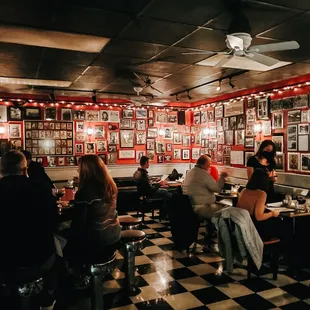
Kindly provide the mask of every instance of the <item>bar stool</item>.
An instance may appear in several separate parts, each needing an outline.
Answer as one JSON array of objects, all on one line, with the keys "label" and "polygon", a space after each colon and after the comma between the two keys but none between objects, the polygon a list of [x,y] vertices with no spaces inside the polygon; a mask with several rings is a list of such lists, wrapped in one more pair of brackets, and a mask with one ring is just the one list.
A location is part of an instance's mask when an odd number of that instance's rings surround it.
[{"label": "bar stool", "polygon": [[142,219],[140,218],[136,218],[129,216],[125,216],[127,217],[119,217],[119,221],[121,226],[122,226],[122,230],[139,230],[139,228],[142,222]]},{"label": "bar stool", "polygon": [[124,253],[125,275],[125,290],[128,292],[129,296],[133,296],[138,295],[141,291],[135,282],[135,252],[143,248],[143,242],[146,236],[144,232],[139,230],[125,230],[121,232],[121,244],[124,248],[125,253]]},{"label": "bar stool", "polygon": [[[162,206],[164,202],[164,199],[162,198],[148,198],[144,196],[141,196],[139,199],[139,206],[137,211],[137,215],[141,214],[142,216],[142,222],[144,222],[145,213],[151,211],[152,213],[152,218],[154,218],[154,215],[155,207],[159,205]],[[161,217],[159,214],[159,218]],[[160,211],[160,208],[159,209]]]}]

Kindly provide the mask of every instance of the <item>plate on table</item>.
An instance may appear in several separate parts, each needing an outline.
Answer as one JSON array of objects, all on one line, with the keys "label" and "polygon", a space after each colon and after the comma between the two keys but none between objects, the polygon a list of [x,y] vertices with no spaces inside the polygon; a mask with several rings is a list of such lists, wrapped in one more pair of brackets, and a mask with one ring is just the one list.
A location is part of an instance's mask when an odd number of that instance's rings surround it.
[{"label": "plate on table", "polygon": [[230,196],[231,195],[231,191],[229,190],[224,190],[226,191],[221,191],[220,193],[221,195],[225,195]]}]

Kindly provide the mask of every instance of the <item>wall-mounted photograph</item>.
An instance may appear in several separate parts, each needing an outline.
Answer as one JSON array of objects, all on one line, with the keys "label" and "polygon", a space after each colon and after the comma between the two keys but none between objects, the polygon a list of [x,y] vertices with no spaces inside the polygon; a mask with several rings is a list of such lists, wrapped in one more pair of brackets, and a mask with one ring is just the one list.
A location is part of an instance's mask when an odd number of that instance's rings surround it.
[{"label": "wall-mounted photograph", "polygon": [[120,130],[120,147],[123,148],[133,148],[134,146],[134,131],[132,130]]}]

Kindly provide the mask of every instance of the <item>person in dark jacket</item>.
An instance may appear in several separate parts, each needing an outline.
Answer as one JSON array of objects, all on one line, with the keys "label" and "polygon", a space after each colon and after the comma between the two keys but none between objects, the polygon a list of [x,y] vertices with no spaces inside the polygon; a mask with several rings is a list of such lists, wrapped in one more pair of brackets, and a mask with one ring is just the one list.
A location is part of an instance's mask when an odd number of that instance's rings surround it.
[{"label": "person in dark jacket", "polygon": [[54,301],[52,294],[48,294],[47,291],[52,292],[54,288],[55,281],[54,277],[51,278],[49,274],[56,264],[54,236],[57,226],[57,207],[55,199],[48,187],[27,177],[27,162],[25,156],[20,152],[13,150],[3,155],[1,159],[1,171],[0,188],[1,206],[0,229],[0,242],[2,250],[0,257],[0,281],[16,283],[20,281],[25,281],[25,277],[29,280],[37,277],[48,275],[45,279],[46,297],[43,302],[46,309],[50,309]]},{"label": "person in dark jacket", "polygon": [[101,159],[96,155],[87,155],[80,158],[78,165],[79,179],[78,190],[75,195],[75,199],[74,214],[70,229],[68,242],[64,249],[64,257],[73,268],[89,262],[90,263],[105,256],[113,253],[115,249],[115,245],[119,242],[121,229],[117,215],[116,207],[117,191],[116,185],[109,174],[105,165]]},{"label": "person in dark jacket", "polygon": [[33,161],[32,159],[32,155],[29,151],[25,150],[22,151],[27,161],[28,167],[27,169],[29,178],[39,182],[43,182],[47,184],[50,188],[54,188],[54,184],[46,173],[43,166],[42,167],[41,163]]}]

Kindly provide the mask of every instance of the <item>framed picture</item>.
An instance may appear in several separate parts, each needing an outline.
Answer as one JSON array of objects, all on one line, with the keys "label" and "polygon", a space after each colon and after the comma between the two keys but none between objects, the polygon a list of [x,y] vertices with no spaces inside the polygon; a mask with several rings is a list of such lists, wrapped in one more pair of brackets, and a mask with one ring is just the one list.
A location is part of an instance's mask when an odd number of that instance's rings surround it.
[{"label": "framed picture", "polygon": [[154,110],[148,110],[148,118],[154,118]]},{"label": "framed picture", "polygon": [[131,109],[123,109],[122,112],[122,118],[127,118],[132,119],[134,116],[134,111]]},{"label": "framed picture", "polygon": [[300,168],[300,154],[298,153],[288,153],[288,168],[286,168],[290,171],[299,170]]},{"label": "framed picture", "polygon": [[186,149],[182,149],[182,160],[189,160],[190,158],[190,150]]},{"label": "framed picture", "polygon": [[117,146],[115,145],[110,145],[108,146],[108,150],[109,154],[111,152],[116,152],[117,150]]},{"label": "framed picture", "polygon": [[93,142],[85,142],[85,153],[88,154],[95,154],[95,143]]},{"label": "framed picture", "polygon": [[167,143],[166,146],[166,150],[167,152],[171,152],[172,150],[172,144],[171,143]]},{"label": "framed picture", "polygon": [[288,114],[288,124],[296,123],[300,123],[301,121],[301,111],[299,110],[292,110],[287,112]]},{"label": "framed picture", "polygon": [[84,122],[76,122],[76,132],[84,132],[85,128],[84,127]]},{"label": "framed picture", "polygon": [[275,145],[275,151],[278,153],[283,153],[284,147],[283,143],[284,143],[283,139],[283,135],[276,135],[272,136],[272,141]]},{"label": "framed picture", "polygon": [[244,142],[244,146],[245,148],[249,148],[254,149],[254,137],[245,137]]},{"label": "framed picture", "polygon": [[11,121],[17,120],[15,121],[19,120],[22,120],[22,109],[19,107],[15,107],[11,106],[7,108],[8,114],[8,120],[13,120]]},{"label": "framed picture", "polygon": [[279,100],[271,100],[270,105],[270,110],[272,113],[278,111],[282,111],[283,109],[283,103],[281,99]]},{"label": "framed picture", "polygon": [[107,141],[105,140],[98,140],[97,142],[96,140],[97,148],[97,152],[100,153],[107,152]]},{"label": "framed picture", "polygon": [[230,117],[229,120],[229,129],[232,130],[233,130],[237,129],[237,118],[235,115],[234,117]]},{"label": "framed picture", "polygon": [[276,165],[275,170],[280,171],[284,171],[285,163],[284,164],[285,159],[284,158],[284,154],[282,153],[277,153],[275,157],[275,161]]},{"label": "framed picture", "polygon": [[225,144],[225,141],[224,132],[218,132],[217,135],[218,144],[221,145]]},{"label": "framed picture", "polygon": [[246,115],[247,123],[255,123],[255,108],[250,108],[252,109],[248,109],[246,112]]},{"label": "framed picture", "polygon": [[229,130],[229,118],[223,118],[223,130],[226,130],[224,131]]},{"label": "framed picture", "polygon": [[146,132],[144,131],[140,131],[142,132],[136,132],[136,144],[139,145],[145,145],[146,143]]},{"label": "framed picture", "polygon": [[163,163],[164,161],[164,156],[163,155],[159,155],[157,158],[157,162],[159,163]]},{"label": "framed picture", "polygon": [[155,117],[156,115],[156,123],[167,123],[168,118],[167,117],[167,113],[165,112],[156,112]]},{"label": "framed picture", "polygon": [[154,161],[155,157],[155,152],[152,150],[148,150],[147,153],[147,155],[146,155],[149,159],[150,161]]},{"label": "framed picture", "polygon": [[136,162],[139,163],[140,163],[140,161],[141,157],[146,155],[146,152],[144,151],[137,150],[136,153]]},{"label": "framed picture", "polygon": [[67,165],[71,166],[75,166],[76,165],[76,161],[74,156],[68,156],[67,159]]},{"label": "framed picture", "polygon": [[196,145],[200,145],[201,143],[201,133],[197,133],[199,134],[196,134]]},{"label": "framed picture", "polygon": [[57,108],[55,107],[45,107],[45,120],[56,120],[57,118]]},{"label": "framed picture", "polygon": [[118,132],[108,132],[108,144],[114,144],[114,145],[119,143],[119,141]]},{"label": "framed picture", "polygon": [[41,118],[41,109],[38,107],[25,107],[24,112],[24,119],[29,120],[40,120]]},{"label": "framed picture", "polygon": [[142,119],[140,118],[145,119],[147,118],[147,110],[145,109],[136,109],[136,118],[138,119]]},{"label": "framed picture", "polygon": [[238,145],[245,145],[244,136],[244,130],[236,130],[235,133],[235,144]]},{"label": "framed picture", "polygon": [[7,117],[7,108],[4,104],[3,106],[0,106],[0,122],[7,122],[8,118]]},{"label": "framed picture", "polygon": [[120,122],[119,111],[114,110],[110,110],[109,113],[109,121],[113,123],[118,123]]},{"label": "framed picture", "polygon": [[248,136],[255,136],[254,128],[254,124],[247,124],[246,126],[245,135]]},{"label": "framed picture", "polygon": [[254,108],[255,106],[255,100],[253,99],[247,99],[247,108]]},{"label": "framed picture", "polygon": [[71,109],[63,108],[61,108],[61,120],[71,121],[72,119]]},{"label": "framed picture", "polygon": [[164,153],[165,153],[165,143],[163,142],[156,142],[156,152],[157,154]]},{"label": "framed picture", "polygon": [[13,149],[21,151],[22,149],[22,140],[20,139],[10,139],[10,148]]},{"label": "framed picture", "polygon": [[[109,122],[110,120],[109,116],[110,112],[111,111],[105,110],[101,110],[100,113],[100,120],[103,122]],[[87,118],[87,113],[86,115],[86,120]],[[99,115],[99,110],[98,113]],[[99,121],[99,116],[98,119]],[[86,112],[88,112],[87,110]]]},{"label": "framed picture", "polygon": [[135,150],[119,150],[119,159],[135,159]]},{"label": "framed picture", "polygon": [[256,154],[253,152],[245,152],[245,158],[244,159],[245,161],[244,162],[246,167],[248,161],[250,157],[254,156]]},{"label": "framed picture", "polygon": [[268,120],[269,118],[269,99],[267,98],[262,98],[258,100],[257,101],[257,119],[262,120]]},{"label": "framed picture", "polygon": [[99,120],[99,111],[95,110],[86,110],[85,115],[85,121],[92,122],[98,122]]},{"label": "framed picture", "polygon": [[177,144],[181,145],[182,143],[182,134],[180,133],[173,133],[173,144]]},{"label": "framed picture", "polygon": [[193,118],[194,124],[200,124],[201,122],[201,116],[200,111],[195,111],[193,115]]},{"label": "framed picture", "polygon": [[237,129],[245,129],[245,119],[243,115],[241,117],[241,115],[237,117]]},{"label": "framed picture", "polygon": [[215,118],[222,118],[223,116],[224,110],[223,105],[219,105],[221,106],[216,106],[214,109],[215,114]]},{"label": "framed picture", "polygon": [[271,136],[271,122],[270,120],[266,121],[268,120],[262,122],[262,135],[265,136]]},{"label": "framed picture", "polygon": [[287,126],[287,150],[290,151],[297,151],[297,125],[291,125]]},{"label": "framed picture", "polygon": [[150,138],[156,138],[158,134],[158,132],[157,128],[148,128],[147,131],[147,137]]},{"label": "framed picture", "polygon": [[105,129],[103,125],[95,125],[95,139],[104,139],[105,137]]},{"label": "framed picture", "polygon": [[81,110],[72,110],[71,113],[72,115],[72,119],[75,120],[85,120],[85,111]]},{"label": "framed picture", "polygon": [[153,127],[154,125],[154,119],[148,119],[148,127]]},{"label": "framed picture", "polygon": [[182,145],[184,146],[188,146],[187,147],[191,145],[191,136],[187,135],[183,135]]},{"label": "framed picture", "polygon": [[192,148],[192,158],[193,160],[197,160],[200,156],[200,148]]},{"label": "framed picture", "polygon": [[132,130],[120,130],[120,147],[123,148],[133,148],[134,146],[134,131]]},{"label": "framed picture", "polygon": [[283,109],[292,109],[293,107],[293,97],[285,97],[287,98],[282,98],[281,101],[282,101]]},{"label": "framed picture", "polygon": [[175,112],[170,112],[172,113],[168,113],[168,123],[177,123],[177,113]]},{"label": "framed picture", "polygon": [[77,132],[75,136],[77,142],[84,142],[86,139],[86,134],[83,132]]},{"label": "framed picture", "polygon": [[294,97],[293,98],[293,108],[301,108],[308,107],[308,94],[303,94],[305,95],[301,95]]},{"label": "framed picture", "polygon": [[65,157],[57,157],[57,166],[65,166]]},{"label": "framed picture", "polygon": [[283,112],[274,112],[272,115],[272,128],[275,129],[282,129],[283,127]]},{"label": "framed picture", "polygon": [[123,129],[131,129],[131,119],[127,118],[126,120],[126,118],[122,118],[120,121],[120,128]]},{"label": "framed picture", "polygon": [[207,109],[208,121],[209,123],[213,123],[214,121],[214,109],[209,109],[208,111]]},{"label": "framed picture", "polygon": [[170,155],[164,155],[164,161],[167,162],[171,162],[172,160],[172,156]]},{"label": "framed picture", "polygon": [[56,166],[56,157],[51,156],[47,156],[47,163],[49,167],[52,167]]},{"label": "framed picture", "polygon": [[21,128],[21,124],[9,124],[9,138],[21,138],[22,136]]},{"label": "framed picture", "polygon": [[164,128],[164,139],[167,139],[172,140],[172,137],[173,131],[171,127],[167,128]]},{"label": "framed picture", "polygon": [[298,124],[298,134],[301,135],[309,134],[309,124]]},{"label": "framed picture", "polygon": [[243,100],[238,100],[240,101],[235,102],[232,104],[228,104],[224,105],[224,116],[226,117],[238,115],[243,115],[244,113],[244,104]]},{"label": "framed picture", "polygon": [[301,154],[301,170],[305,172],[310,172],[310,154],[308,153],[304,153],[306,154]]},{"label": "framed picture", "polygon": [[107,159],[108,164],[116,164],[117,162],[117,152],[111,152],[113,153],[108,153],[108,161]]},{"label": "framed picture", "polygon": [[76,144],[75,145],[75,153],[78,154],[83,154],[84,152],[84,145],[80,143]]},{"label": "framed picture", "polygon": [[309,135],[299,135],[298,138],[298,151],[303,152],[301,151],[305,152],[304,151],[308,152],[309,150]]},{"label": "framed picture", "polygon": [[202,124],[207,123],[208,119],[207,111],[201,111],[200,123]]},{"label": "framed picture", "polygon": [[257,150],[258,152],[260,146],[262,142],[261,140],[255,140],[254,143],[254,152],[257,153]]},{"label": "framed picture", "polygon": [[146,120],[144,119],[138,119],[136,122],[136,129],[139,130],[145,130],[146,128]]},{"label": "framed picture", "polygon": [[146,141],[146,149],[149,150],[155,150],[155,139],[151,138],[148,138]]},{"label": "framed picture", "polygon": [[100,159],[105,163],[103,164],[107,164],[107,155],[105,154],[100,154],[98,155]]},{"label": "framed picture", "polygon": [[234,131],[232,130],[229,130],[225,131],[225,140],[227,145],[233,145],[234,143]]}]

